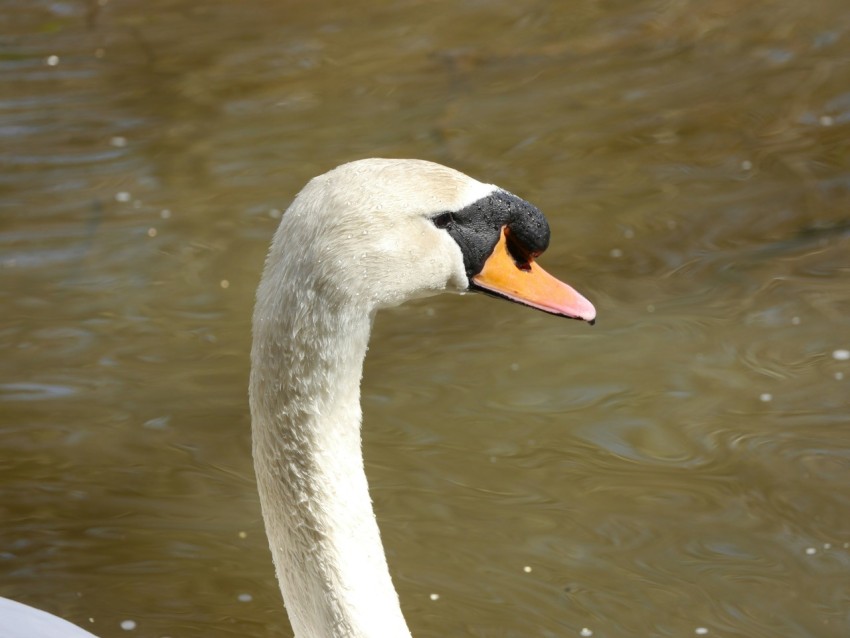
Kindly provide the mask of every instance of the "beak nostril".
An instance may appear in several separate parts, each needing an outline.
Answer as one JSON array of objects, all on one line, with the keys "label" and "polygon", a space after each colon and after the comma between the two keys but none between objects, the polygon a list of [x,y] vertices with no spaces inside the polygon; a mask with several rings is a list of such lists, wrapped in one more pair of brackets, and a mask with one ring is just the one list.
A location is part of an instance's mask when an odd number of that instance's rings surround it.
[{"label": "beak nostril", "polygon": [[531,262],[539,255],[539,251],[531,251],[521,244],[511,233],[509,227],[505,227],[504,232],[508,251],[515,263],[518,269],[525,271],[531,271]]}]

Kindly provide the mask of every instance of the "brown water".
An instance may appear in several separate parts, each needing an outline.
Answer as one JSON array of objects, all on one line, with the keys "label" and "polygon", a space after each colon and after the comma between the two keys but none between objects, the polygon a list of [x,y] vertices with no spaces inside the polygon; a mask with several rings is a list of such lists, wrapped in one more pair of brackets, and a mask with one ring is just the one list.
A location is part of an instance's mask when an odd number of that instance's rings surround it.
[{"label": "brown water", "polygon": [[850,14],[845,0],[569,2],[257,2],[16,0],[4,5],[0,59],[0,275],[0,593],[47,609],[104,636],[177,637],[290,636],[264,537],[251,465],[246,386],[252,297],[277,216],[308,178],[346,160],[371,156],[420,157],[445,163],[522,195],[548,212],[554,241],[541,263],[595,301],[601,319],[594,329],[477,296],[430,299],[379,315],[364,377],[365,447],[373,494],[395,580],[413,635],[494,637],[631,636],[840,637],[850,635],[850,136]]}]

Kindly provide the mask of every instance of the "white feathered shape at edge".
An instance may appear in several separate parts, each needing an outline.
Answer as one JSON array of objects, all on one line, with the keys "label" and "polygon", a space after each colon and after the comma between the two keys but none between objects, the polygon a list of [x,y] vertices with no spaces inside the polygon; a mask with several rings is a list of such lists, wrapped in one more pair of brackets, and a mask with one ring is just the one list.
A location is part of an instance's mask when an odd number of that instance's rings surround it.
[{"label": "white feathered shape at edge", "polygon": [[[391,580],[370,499],[361,450],[360,381],[373,318],[376,310],[444,291],[480,290],[553,313],[593,322],[595,308],[573,289],[543,272],[532,260],[540,250],[518,248],[509,226],[494,228],[475,219],[476,211],[510,200],[540,216],[548,244],[548,227],[539,212],[524,201],[492,185],[481,183],[453,169],[421,160],[368,159],[345,164],[308,182],[287,210],[274,237],[257,295],[253,321],[250,390],[254,462],[267,535],[286,607],[296,638],[402,638],[411,636]],[[52,615],[0,598],[0,638],[91,638],[91,634]],[[484,271],[471,272],[473,244],[489,246]],[[446,222],[445,214],[460,211],[466,216]]]},{"label": "white feathered shape at edge", "polygon": [[92,634],[71,623],[46,612],[34,608],[5,598],[0,597],[0,638],[95,638]]}]

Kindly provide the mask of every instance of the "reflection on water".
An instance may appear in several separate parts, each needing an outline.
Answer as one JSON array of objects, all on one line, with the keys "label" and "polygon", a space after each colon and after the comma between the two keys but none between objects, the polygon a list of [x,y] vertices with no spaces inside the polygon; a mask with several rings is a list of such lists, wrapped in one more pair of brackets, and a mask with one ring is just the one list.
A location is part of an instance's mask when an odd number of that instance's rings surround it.
[{"label": "reflection on water", "polygon": [[850,418],[850,290],[849,15],[842,1],[568,3],[328,2],[298,3],[92,2],[13,2],[6,14],[0,104],[2,305],[0,383],[3,480],[0,489],[0,593],[56,612],[106,637],[126,634],[119,623],[132,619],[140,636],[289,635],[262,530],[252,474],[246,395],[250,310],[265,251],[281,210],[306,179],[345,160],[376,155],[432,158],[509,189],[537,203],[551,219],[554,240],[542,263],[586,293],[598,306],[601,322],[592,329],[475,296],[429,299],[379,316],[364,379],[366,461],[391,566],[414,636],[535,636],[684,636],[846,636],[850,619]]}]

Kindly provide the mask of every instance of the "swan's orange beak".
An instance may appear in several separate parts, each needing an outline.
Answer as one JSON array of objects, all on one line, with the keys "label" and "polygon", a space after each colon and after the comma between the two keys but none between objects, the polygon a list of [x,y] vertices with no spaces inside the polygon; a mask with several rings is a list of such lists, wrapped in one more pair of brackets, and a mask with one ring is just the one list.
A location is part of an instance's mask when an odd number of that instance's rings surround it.
[{"label": "swan's orange beak", "polygon": [[592,303],[571,287],[552,276],[536,264],[531,256],[521,262],[514,257],[509,250],[510,230],[505,226],[492,253],[485,262],[481,272],[471,278],[474,286],[482,291],[553,314],[586,321],[592,325],[595,321],[596,311]]}]

